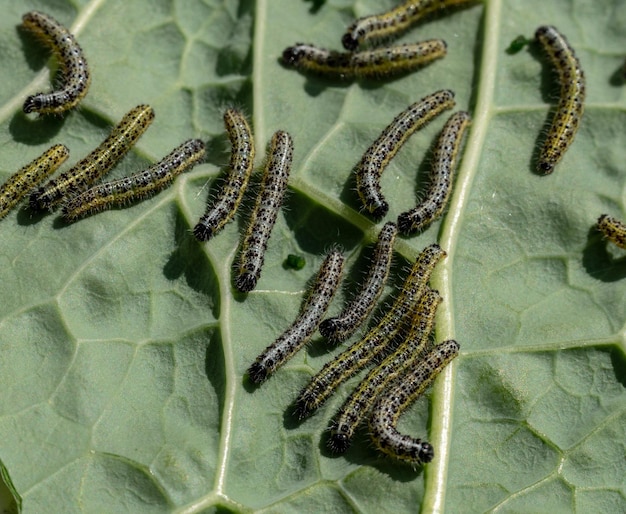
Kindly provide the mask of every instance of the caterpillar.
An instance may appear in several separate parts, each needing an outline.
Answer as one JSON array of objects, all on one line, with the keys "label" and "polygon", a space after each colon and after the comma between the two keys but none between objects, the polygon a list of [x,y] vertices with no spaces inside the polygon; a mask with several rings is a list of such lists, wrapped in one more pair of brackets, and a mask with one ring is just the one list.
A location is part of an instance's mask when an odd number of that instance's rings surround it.
[{"label": "caterpillar", "polygon": [[9,178],[0,188],[0,219],[4,218],[17,203],[34,187],[35,187],[56,170],[69,156],[69,150],[65,145],[57,144],[45,151],[42,155],[23,167]]},{"label": "caterpillar", "polygon": [[408,138],[414,133],[444,111],[451,108],[455,105],[454,94],[451,90],[440,90],[411,105],[395,117],[376,140],[366,151],[356,168],[356,189],[364,208],[373,215],[375,219],[380,219],[388,213],[389,205],[381,192],[380,180],[382,173],[388,164]]},{"label": "caterpillar", "polygon": [[73,222],[80,218],[100,212],[114,205],[121,206],[136,200],[149,197],[169,186],[179,174],[200,162],[205,157],[205,145],[200,139],[193,139],[187,141],[176,148],[159,162],[140,172],[131,176],[97,185],[80,194],[69,199],[64,205],[62,211],[64,219],[68,222]]},{"label": "caterpillar", "polygon": [[597,229],[602,232],[606,238],[622,249],[626,249],[626,224],[607,214],[602,214],[597,221]]},{"label": "caterpillar", "polygon": [[537,171],[545,175],[552,173],[555,167],[571,144],[578,129],[584,111],[585,89],[585,76],[578,59],[565,37],[554,26],[541,26],[536,30],[535,38],[541,45],[558,74],[560,86],[560,92],[558,105],[539,156]]},{"label": "caterpillar", "polygon": [[369,421],[370,434],[375,444],[380,451],[397,459],[414,465],[418,465],[430,462],[434,457],[434,449],[429,443],[400,433],[396,428],[399,418],[413,402],[417,400],[449,362],[457,356],[460,348],[458,343],[454,340],[447,340],[433,347],[425,357],[423,361],[419,362],[404,378],[400,379],[390,391],[382,395],[373,408]]},{"label": "caterpillar", "polygon": [[451,116],[445,125],[438,139],[434,153],[432,170],[430,176],[430,182],[424,200],[416,207],[399,215],[397,221],[399,229],[403,234],[408,235],[418,231],[438,218],[446,207],[452,188],[453,177],[455,170],[459,151],[465,132],[471,121],[470,115],[464,111],[459,111]]},{"label": "caterpillar", "polygon": [[249,292],[255,288],[261,273],[268,241],[282,203],[287,186],[293,155],[293,142],[291,137],[287,132],[277,131],[273,136],[268,151],[268,155],[260,190],[243,239],[237,267],[236,288],[241,292]]},{"label": "caterpillar", "polygon": [[395,223],[389,222],[384,225],[379,234],[372,261],[365,280],[357,294],[338,316],[324,320],[319,327],[320,334],[329,340],[332,344],[337,344],[349,338],[370,314],[379,298],[388,277],[393,253],[393,247],[397,231]]},{"label": "caterpillar", "polygon": [[309,294],[297,318],[292,325],[257,357],[255,361],[248,369],[247,373],[250,380],[254,383],[258,384],[264,381],[304,346],[318,326],[336,292],[343,271],[344,257],[339,251],[331,251],[324,260],[319,270]]},{"label": "caterpillar", "polygon": [[194,227],[193,232],[198,241],[207,241],[224,228],[227,223],[233,218],[241,202],[251,174],[253,169],[255,150],[253,135],[249,125],[243,113],[235,109],[228,109],[224,114],[224,121],[226,129],[232,148],[228,174],[225,182],[214,201],[207,205],[205,213]]},{"label": "caterpillar", "polygon": [[23,108],[24,113],[37,112],[41,114],[60,114],[76,106],[86,96],[91,80],[91,75],[82,49],[72,34],[62,25],[49,15],[36,11],[32,11],[23,15],[22,22],[23,27],[51,46],[58,61],[60,72],[60,89],[54,90],[50,93],[39,93],[29,96],[25,101]]},{"label": "caterpillar", "polygon": [[403,285],[402,289],[390,309],[383,317],[376,327],[372,329],[359,341],[351,346],[334,359],[326,364],[310,381],[308,385],[303,388],[295,402],[294,414],[300,419],[308,416],[325,402],[339,385],[354,375],[388,347],[389,343],[402,327],[405,318],[412,310],[415,303],[421,296],[426,287],[431,274],[439,260],[446,256],[446,252],[437,244],[432,244],[425,248],[419,255]]},{"label": "caterpillar", "polygon": [[437,291],[427,288],[416,307],[412,320],[411,328],[404,341],[393,353],[388,356],[377,366],[370,371],[339,409],[331,426],[331,433],[328,443],[329,448],[335,453],[343,453],[348,449],[355,431],[361,420],[365,417],[375,401],[388,386],[399,377],[406,373],[407,369],[413,364],[426,346],[433,325],[437,308],[442,299]]},{"label": "caterpillar", "polygon": [[445,56],[447,52],[447,43],[440,39],[432,39],[417,43],[394,46],[353,53],[349,52],[339,52],[316,47],[309,44],[299,43],[284,50],[282,56],[282,62],[288,66],[304,72],[324,75],[340,79],[371,78],[396,75],[406,73]]},{"label": "caterpillar", "polygon": [[347,28],[342,38],[342,43],[345,49],[353,51],[361,45],[397,36],[428,15],[437,11],[453,6],[459,6],[463,4],[474,3],[476,0],[411,0],[404,2],[398,6],[384,13],[363,17],[356,20]]},{"label": "caterpillar", "polygon": [[112,168],[129,150],[150,125],[154,119],[154,110],[148,105],[142,104],[130,110],[114,128],[106,139],[88,155],[77,163],[69,170],[31,193],[29,200],[30,208],[34,210],[50,209],[57,204],[65,197],[72,197],[86,190],[94,182],[109,172]]}]

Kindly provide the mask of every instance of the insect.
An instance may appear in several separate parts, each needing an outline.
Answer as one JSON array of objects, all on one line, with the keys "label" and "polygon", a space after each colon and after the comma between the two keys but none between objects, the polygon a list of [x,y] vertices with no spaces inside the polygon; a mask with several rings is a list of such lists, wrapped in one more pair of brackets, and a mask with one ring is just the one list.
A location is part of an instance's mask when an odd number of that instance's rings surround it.
[{"label": "insect", "polygon": [[35,187],[56,170],[69,156],[69,151],[67,147],[61,144],[57,144],[45,151],[42,155],[23,167],[9,178],[0,188],[0,219],[5,217],[12,208],[34,187]]},{"label": "insect", "polygon": [[62,210],[64,219],[69,222],[73,222],[80,218],[100,212],[114,205],[124,205],[136,200],[149,197],[169,186],[179,174],[200,162],[205,157],[205,145],[200,139],[191,139],[179,146],[159,162],[140,172],[131,176],[97,185],[80,194],[69,199],[64,205]]},{"label": "insect", "polygon": [[373,328],[359,341],[351,346],[334,359],[326,364],[311,380],[300,393],[295,402],[295,414],[300,420],[308,416],[328,399],[339,385],[354,375],[374,358],[382,353],[393,338],[403,326],[403,321],[410,313],[425,289],[430,276],[436,265],[447,254],[436,243],[425,248],[419,255],[403,285],[402,289],[390,309],[383,317],[377,326]]},{"label": "insect", "polygon": [[417,363],[413,368],[404,378],[400,379],[390,391],[383,394],[374,407],[369,420],[369,428],[372,439],[380,451],[397,459],[416,465],[430,462],[434,457],[434,450],[429,443],[400,433],[396,428],[399,418],[413,402],[417,400],[449,362],[457,356],[460,348],[458,343],[453,340],[447,340],[433,347],[421,362]]},{"label": "insect", "polygon": [[320,333],[334,344],[344,341],[350,337],[363,322],[372,311],[381,293],[388,277],[393,253],[393,247],[397,231],[395,223],[389,222],[384,225],[379,234],[372,261],[365,280],[357,294],[338,316],[324,320],[319,327]]},{"label": "insect", "polygon": [[287,186],[293,155],[293,142],[291,137],[287,132],[279,131],[273,135],[268,151],[268,155],[260,190],[243,239],[237,267],[236,288],[241,292],[248,292],[254,289],[260,276],[268,241],[282,203]]},{"label": "insect", "polygon": [[440,90],[411,105],[395,117],[376,140],[366,151],[356,168],[356,186],[357,192],[365,209],[377,219],[384,217],[388,213],[389,205],[381,191],[380,180],[382,173],[388,164],[408,138],[416,131],[425,125],[445,110],[452,108],[455,104],[453,91],[448,90]]},{"label": "insect", "polygon": [[452,188],[453,177],[457,162],[458,155],[465,132],[471,121],[470,115],[464,111],[459,111],[451,116],[445,125],[438,139],[434,153],[432,170],[430,176],[430,182],[425,197],[421,203],[413,209],[400,214],[397,221],[399,229],[405,235],[411,234],[421,229],[438,218],[446,207]]},{"label": "insect", "polygon": [[207,206],[205,213],[200,219],[193,230],[196,239],[200,241],[207,241],[224,228],[227,223],[233,218],[243,196],[253,169],[255,150],[253,136],[249,125],[245,117],[239,110],[229,109],[224,114],[224,121],[226,129],[232,148],[228,174],[226,180],[214,201]]},{"label": "insect", "polygon": [[564,36],[554,26],[541,26],[536,30],[535,38],[540,43],[558,74],[560,89],[559,101],[544,143],[540,153],[537,170],[544,175],[552,173],[555,167],[571,144],[578,129],[584,111],[585,89],[585,76],[578,59]]},{"label": "insect", "polygon": [[100,145],[88,155],[77,163],[69,170],[31,193],[29,200],[30,208],[34,210],[50,209],[57,204],[65,197],[72,197],[84,191],[94,182],[109,172],[112,168],[131,148],[152,122],[154,118],[154,110],[148,105],[139,105],[128,112]]},{"label": "insect", "polygon": [[619,247],[619,248],[626,249],[626,224],[607,214],[603,214],[598,219],[597,224],[597,228],[603,233],[605,237]]},{"label": "insect", "polygon": [[337,413],[331,426],[331,433],[328,443],[329,448],[335,453],[343,453],[348,449],[355,431],[361,420],[366,416],[376,400],[386,388],[399,377],[405,374],[411,365],[415,363],[416,359],[422,352],[428,342],[437,308],[442,299],[437,291],[427,288],[416,307],[412,320],[411,328],[403,343],[377,366],[370,371],[343,404]]},{"label": "insect", "polygon": [[86,95],[91,81],[91,77],[86,59],[80,46],[73,35],[62,25],[49,15],[36,11],[32,11],[25,14],[22,19],[23,27],[51,46],[59,64],[60,74],[60,88],[49,93],[39,93],[28,97],[23,106],[24,113],[37,112],[41,114],[57,114],[62,113],[76,106]]},{"label": "insect", "polygon": [[247,372],[248,376],[253,383],[260,383],[264,381],[289,359],[306,343],[317,328],[329,305],[337,289],[343,269],[344,257],[339,251],[331,251],[323,261],[309,294],[301,309],[300,313],[292,325],[257,357],[255,361],[249,368]]},{"label": "insect", "polygon": [[445,56],[447,52],[447,45],[445,41],[438,39],[432,39],[417,43],[381,48],[354,53],[333,51],[302,43],[297,44],[284,50],[282,57],[283,63],[300,71],[328,76],[341,79],[364,78],[371,78],[401,74],[408,72]]},{"label": "insect", "polygon": [[371,43],[397,36],[425,17],[437,11],[453,6],[457,6],[474,2],[476,0],[411,0],[404,2],[398,6],[384,13],[363,17],[356,20],[347,28],[342,38],[342,45],[348,50],[354,50],[365,43]]}]

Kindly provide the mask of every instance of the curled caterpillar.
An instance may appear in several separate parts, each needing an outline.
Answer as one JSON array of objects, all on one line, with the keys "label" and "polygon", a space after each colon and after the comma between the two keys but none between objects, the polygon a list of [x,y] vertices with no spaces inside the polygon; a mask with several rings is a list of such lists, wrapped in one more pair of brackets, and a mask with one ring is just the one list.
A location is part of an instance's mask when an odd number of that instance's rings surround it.
[{"label": "curled caterpillar", "polygon": [[397,115],[376,140],[366,151],[356,168],[356,190],[364,208],[378,220],[387,214],[389,205],[382,193],[380,182],[383,171],[409,137],[445,110],[452,108],[455,104],[453,91],[448,90],[440,90],[419,100]]},{"label": "curled caterpillar", "polygon": [[32,11],[24,14],[22,23],[23,27],[51,46],[58,61],[60,72],[60,89],[47,93],[38,93],[27,98],[23,106],[24,113],[37,112],[41,114],[57,114],[62,113],[76,106],[86,95],[91,81],[91,77],[86,59],[80,46],[73,35],[62,25],[50,16],[38,11]]},{"label": "curled caterpillar", "polygon": [[400,416],[405,412],[407,408],[419,398],[449,362],[457,356],[460,348],[458,343],[452,339],[434,346],[422,360],[415,363],[414,367],[387,392],[383,394],[374,407],[369,422],[370,434],[375,444],[380,451],[397,459],[415,465],[419,465],[430,462],[434,457],[434,449],[429,443],[400,433],[397,429],[397,424]]}]

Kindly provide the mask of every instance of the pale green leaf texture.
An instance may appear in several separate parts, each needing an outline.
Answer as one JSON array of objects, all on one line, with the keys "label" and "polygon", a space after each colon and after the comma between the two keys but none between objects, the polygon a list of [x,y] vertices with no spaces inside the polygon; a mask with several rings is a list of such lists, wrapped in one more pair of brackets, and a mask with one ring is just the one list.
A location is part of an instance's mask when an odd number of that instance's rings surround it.
[{"label": "pale green leaf texture", "polygon": [[[300,74],[279,64],[282,49],[300,40],[338,49],[344,27],[354,18],[392,6],[394,0],[176,0],[0,1],[0,113],[1,181],[55,142],[68,145],[73,163],[96,146],[126,111],[140,103],[150,103],[157,113],[154,124],[112,174],[120,177],[159,159],[186,138],[200,137],[209,143],[209,157],[162,194],[140,204],[109,211],[68,226],[55,214],[35,216],[24,206],[1,221],[0,284],[0,467],[5,485],[1,507],[26,512],[416,512],[622,512],[626,510],[626,368],[625,364],[626,268],[624,252],[603,242],[592,226],[602,212],[626,218],[626,91],[617,74],[626,54],[626,4],[619,0],[490,0],[420,25],[401,38],[404,43],[440,36],[448,41],[448,56],[415,73],[392,80],[343,83]],[[350,169],[385,125],[408,104],[442,87],[456,91],[457,108],[470,110],[473,120],[447,216],[416,237],[400,240],[386,302],[401,283],[408,262],[426,245],[437,241],[450,253],[432,280],[445,298],[438,320],[436,339],[457,338],[463,353],[401,421],[401,430],[431,440],[438,456],[425,468],[415,470],[377,455],[363,430],[346,456],[332,457],[324,447],[327,423],[356,380],[349,382],[312,418],[296,424],[289,412],[298,389],[334,354],[319,337],[260,388],[246,387],[243,377],[248,364],[294,319],[308,282],[329,248],[338,243],[346,252],[349,284],[330,309],[337,312],[360,278],[379,227],[360,213]],[[260,166],[270,134],[279,129],[291,132],[296,148],[289,198],[273,233],[258,290],[246,296],[233,293],[231,266],[249,206],[211,243],[199,244],[190,233],[229,156],[220,113],[231,104],[243,108],[253,120]],[[576,50],[588,78],[587,107],[578,137],[552,176],[542,177],[533,172],[536,152],[559,88],[540,50],[531,46],[512,56],[504,51],[519,33],[530,38],[541,24],[556,24]],[[79,108],[67,116],[36,120],[20,113],[26,95],[51,87],[47,50],[18,28],[23,13],[33,8],[48,12],[74,30],[94,72],[91,90]],[[443,115],[411,139],[385,172],[381,185],[391,201],[390,219],[415,204],[436,137],[446,119]],[[298,271],[282,267],[289,253],[306,257],[306,267]]]}]

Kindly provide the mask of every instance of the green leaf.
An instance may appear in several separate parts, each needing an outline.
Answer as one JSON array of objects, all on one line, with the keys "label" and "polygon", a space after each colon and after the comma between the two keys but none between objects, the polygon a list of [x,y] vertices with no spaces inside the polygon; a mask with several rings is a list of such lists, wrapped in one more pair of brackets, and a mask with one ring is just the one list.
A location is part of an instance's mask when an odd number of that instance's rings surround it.
[{"label": "green leaf", "polygon": [[[193,0],[12,2],[0,0],[0,64],[4,72],[0,98],[0,181],[58,141],[70,147],[72,164],[93,149],[127,110],[140,103],[152,104],[157,114],[154,124],[112,174],[118,178],[156,161],[185,139],[200,137],[209,143],[209,158],[153,199],[64,226],[55,213],[38,217],[22,206],[0,222],[4,248],[0,260],[0,477],[0,506],[10,512],[327,512],[481,512],[620,512],[626,510],[625,252],[604,243],[592,227],[602,212],[625,219],[625,92],[617,77],[626,53],[626,5],[618,0],[492,0],[433,19],[402,36],[402,43],[438,37],[448,40],[448,57],[406,76],[378,81],[340,83],[303,75],[278,64],[282,49],[299,40],[337,49],[344,28],[353,18],[394,6],[396,1]],[[474,117],[446,216],[415,238],[400,239],[387,301],[402,281],[405,267],[425,245],[438,241],[449,253],[432,280],[445,299],[438,317],[437,339],[456,337],[463,352],[401,421],[402,431],[426,438],[435,446],[436,460],[417,471],[377,455],[363,430],[346,456],[332,457],[324,447],[327,423],[358,378],[349,381],[316,415],[300,424],[291,419],[290,407],[300,387],[335,354],[318,338],[257,390],[244,387],[243,374],[252,361],[294,319],[308,282],[331,245],[340,244],[347,254],[349,286],[330,308],[336,313],[359,279],[380,225],[360,214],[350,170],[389,120],[409,104],[442,87],[455,90],[458,109],[468,109]],[[290,131],[296,147],[289,199],[274,230],[258,289],[246,296],[233,293],[230,268],[246,217],[244,212],[210,243],[198,244],[190,233],[229,158],[221,114],[231,104],[245,109],[253,121],[259,159],[274,130]],[[575,47],[587,77],[587,107],[577,138],[552,176],[536,176],[533,161],[558,91],[554,75],[534,44],[511,56],[505,51],[519,33],[530,39],[541,24],[555,24]],[[33,119],[20,113],[26,95],[50,88],[51,72],[45,47],[18,29],[22,14],[31,9],[45,10],[74,31],[93,68],[93,84],[81,107],[62,118]],[[443,115],[410,139],[385,172],[381,184],[391,203],[390,220],[416,203],[435,139],[446,119]],[[301,271],[282,265],[291,253],[306,258]]]}]

